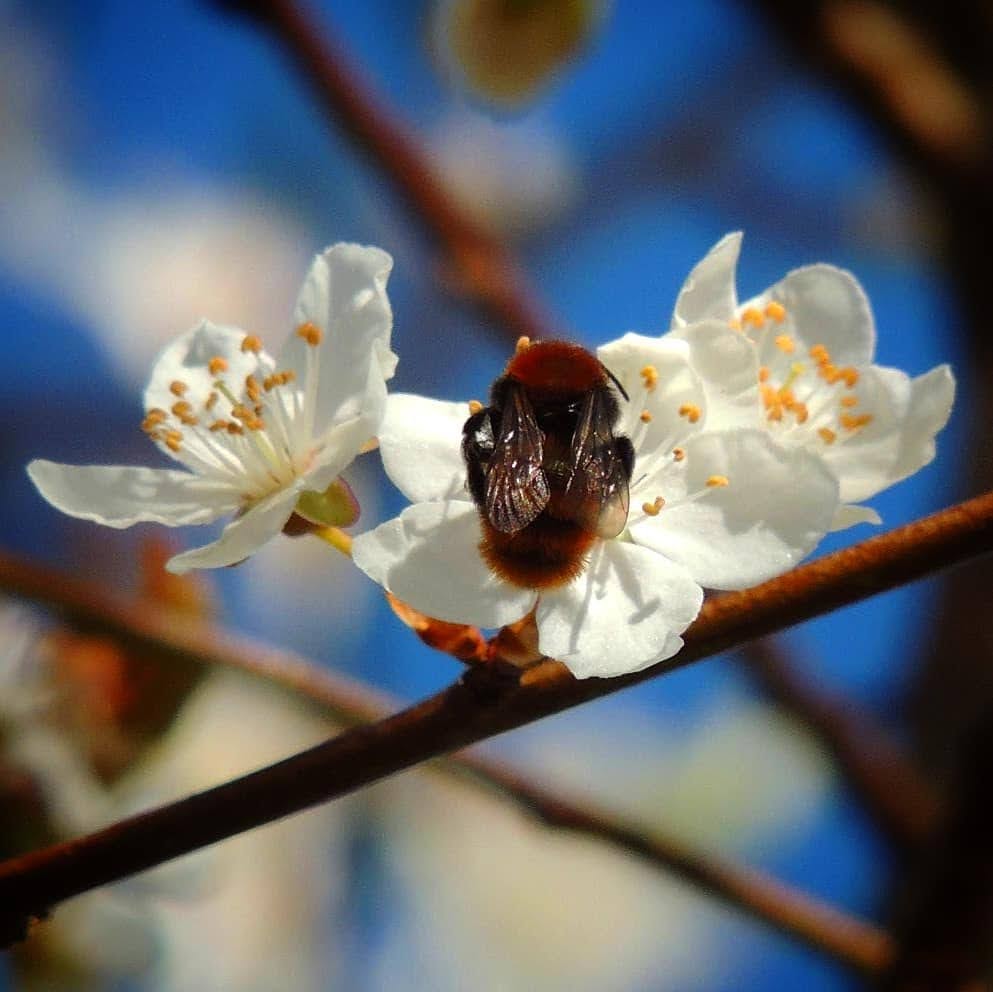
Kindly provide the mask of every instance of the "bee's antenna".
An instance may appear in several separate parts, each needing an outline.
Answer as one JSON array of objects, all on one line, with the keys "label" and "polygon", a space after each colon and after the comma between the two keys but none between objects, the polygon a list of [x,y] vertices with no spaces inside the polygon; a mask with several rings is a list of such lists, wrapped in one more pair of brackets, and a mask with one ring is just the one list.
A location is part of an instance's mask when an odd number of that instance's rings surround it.
[{"label": "bee's antenna", "polygon": [[630,402],[630,399],[626,391],[617,378],[606,366],[602,366],[604,370],[622,395],[626,401]]}]

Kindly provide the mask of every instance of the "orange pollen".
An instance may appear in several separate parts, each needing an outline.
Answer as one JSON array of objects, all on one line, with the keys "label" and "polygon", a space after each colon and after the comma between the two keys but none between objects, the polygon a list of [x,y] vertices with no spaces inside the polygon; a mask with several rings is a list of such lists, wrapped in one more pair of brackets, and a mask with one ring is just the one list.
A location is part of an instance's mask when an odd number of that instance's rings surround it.
[{"label": "orange pollen", "polygon": [[253,403],[257,402],[260,396],[261,390],[260,385],[254,375],[250,374],[246,377],[245,384],[246,394]]},{"label": "orange pollen", "polygon": [[652,391],[656,386],[659,379],[659,375],[655,366],[651,365],[646,365],[640,371],[640,375],[643,380],[645,387],[648,391]]},{"label": "orange pollen", "polygon": [[292,382],[296,379],[296,373],[292,370],[285,370],[277,374],[277,384],[282,385]]},{"label": "orange pollen", "polygon": [[476,400],[470,400],[468,404],[469,411],[471,415],[475,415],[484,409],[483,405],[480,401]]},{"label": "orange pollen", "polygon": [[858,397],[851,395],[845,395],[840,400],[840,406],[847,408],[852,408],[858,404]]},{"label": "orange pollen", "polygon": [[743,324],[750,324],[756,328],[761,328],[765,322],[765,317],[761,311],[755,307],[748,307],[741,313],[741,320]]},{"label": "orange pollen", "polygon": [[642,504],[642,509],[645,514],[652,517],[657,516],[665,505],[665,500],[661,497],[656,497],[652,503],[646,502]]},{"label": "orange pollen", "polygon": [[239,435],[243,434],[243,429],[241,425],[233,422],[227,422],[226,427],[227,433],[233,435]]},{"label": "orange pollen", "polygon": [[729,486],[729,478],[723,475],[711,475],[706,482],[707,487],[714,488],[726,487]]},{"label": "orange pollen", "polygon": [[189,386],[184,382],[177,380],[170,384],[169,389],[172,394],[177,397],[182,397],[186,392]]},{"label": "orange pollen", "polygon": [[840,370],[840,376],[844,381],[847,388],[851,389],[859,382],[859,372],[854,368],[849,366]]},{"label": "orange pollen", "polygon": [[841,371],[833,364],[829,362],[819,362],[818,374],[829,384],[833,384],[837,382],[841,376]]},{"label": "orange pollen", "polygon": [[178,453],[181,449],[181,441],[172,437],[167,437],[164,442],[168,448],[175,453]]},{"label": "orange pollen", "polygon": [[211,358],[208,364],[208,370],[212,376],[216,376],[228,370],[228,363],[222,356],[216,356]]},{"label": "orange pollen", "polygon": [[811,347],[809,353],[811,358],[818,364],[825,364],[830,362],[830,356],[825,346],[819,343]]},{"label": "orange pollen", "polygon": [[839,418],[839,422],[844,429],[848,431],[855,431],[869,424],[873,418],[871,414],[867,414],[854,415],[843,413]]},{"label": "orange pollen", "polygon": [[758,374],[758,378],[760,383],[766,383],[771,375],[770,370],[767,366],[763,366],[759,368]]},{"label": "orange pollen", "polygon": [[244,337],[240,347],[243,353],[259,353],[262,349],[263,345],[260,336],[249,334]]},{"label": "orange pollen", "polygon": [[776,301],[770,301],[765,308],[765,315],[777,323],[781,323],[785,319],[787,312],[785,307],[780,303]]},{"label": "orange pollen", "polygon": [[254,413],[242,404],[240,404],[232,408],[231,414],[236,419],[246,423],[254,419]]},{"label": "orange pollen", "polygon": [[530,337],[522,335],[517,340],[515,347],[515,353],[521,353],[531,346],[532,342]]},{"label": "orange pollen", "polygon": [[190,403],[184,400],[180,400],[173,404],[171,411],[175,416],[181,419],[185,416],[187,416],[193,411]]},{"label": "orange pollen", "polygon": [[678,462],[682,462],[686,456],[685,451],[682,447],[677,447],[673,449],[673,455],[674,461]]},{"label": "orange pollen", "polygon": [[647,423],[651,422],[653,418],[651,413],[646,409],[640,413],[639,418],[642,423]]},{"label": "orange pollen", "polygon": [[212,391],[209,395],[205,403],[205,409],[210,410],[215,406],[219,398],[219,394],[215,391]]},{"label": "orange pollen", "polygon": [[305,340],[308,345],[315,347],[319,345],[322,339],[322,332],[316,325],[311,322],[307,322],[300,325],[296,331],[297,336]]},{"label": "orange pollen", "polygon": [[166,412],[159,408],[151,408],[141,423],[141,429],[147,433],[154,431],[167,417]]},{"label": "orange pollen", "polygon": [[826,444],[833,444],[836,439],[836,433],[829,428],[823,427],[818,429],[818,434]]},{"label": "orange pollen", "polygon": [[795,342],[789,335],[783,334],[778,336],[773,340],[777,348],[786,354],[792,354],[795,350]]},{"label": "orange pollen", "polygon": [[227,429],[230,422],[222,419],[217,419],[209,425],[209,430],[216,433],[216,432]]},{"label": "orange pollen", "polygon": [[678,412],[679,416],[684,417],[691,423],[696,423],[700,419],[701,413],[700,407],[695,404],[687,403],[680,406]]}]

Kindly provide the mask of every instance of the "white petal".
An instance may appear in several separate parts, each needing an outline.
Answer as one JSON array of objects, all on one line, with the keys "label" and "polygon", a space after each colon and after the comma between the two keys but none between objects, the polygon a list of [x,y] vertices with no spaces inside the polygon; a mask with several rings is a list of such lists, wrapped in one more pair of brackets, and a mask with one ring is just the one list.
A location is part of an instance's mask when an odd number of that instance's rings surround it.
[{"label": "white petal", "polygon": [[908,414],[901,433],[900,451],[892,473],[891,481],[898,481],[912,474],[932,460],[935,454],[935,436],[947,423],[954,400],[956,386],[954,377],[948,365],[941,365],[912,380]]},{"label": "white petal", "polygon": [[316,454],[313,462],[303,478],[301,489],[322,492],[340,476],[362,451],[365,446],[371,439],[372,433],[369,421],[363,417],[357,417],[337,425],[327,432],[322,440],[322,446]]},{"label": "white petal", "polygon": [[[838,483],[822,460],[802,448],[784,449],[762,431],[742,430],[699,434],[686,443],[686,489],[706,493],[696,501],[666,506],[658,516],[633,520],[630,529],[633,540],[683,564],[702,586],[720,589],[742,588],[781,573],[796,565],[828,531],[838,505]],[[709,476],[727,476],[728,487],[706,487]]]},{"label": "white petal", "polygon": [[210,372],[209,364],[214,357],[222,357],[228,369],[220,375],[238,399],[243,395],[246,375],[258,373],[260,365],[267,370],[272,367],[272,359],[266,353],[242,352],[241,347],[247,332],[232,326],[218,325],[204,319],[198,326],[181,335],[164,348],[155,363],[144,396],[145,409],[160,408],[168,412],[179,397],[171,390],[174,382],[184,383],[188,388],[181,396],[195,408],[199,408],[214,390],[214,382],[219,376]]},{"label": "white petal", "polygon": [[853,433],[837,427],[837,441],[828,445],[813,437],[807,444],[826,461],[839,480],[841,500],[847,503],[868,499],[891,484],[902,441],[903,427],[910,415],[911,381],[902,370],[873,366],[861,371],[856,393],[858,403],[853,412],[871,414],[873,420]]},{"label": "white petal", "polygon": [[576,677],[609,677],[637,671],[675,654],[683,644],[680,635],[698,614],[702,601],[702,590],[684,568],[645,548],[617,541],[606,541],[598,545],[584,574],[567,586],[541,593],[536,614],[540,652],[564,662]]},{"label": "white petal", "polygon": [[217,540],[204,546],[175,556],[167,562],[166,567],[171,572],[182,573],[194,568],[216,568],[238,563],[252,555],[255,551],[281,531],[292,512],[298,495],[298,486],[277,491],[251,508],[242,516],[237,518],[227,525]]},{"label": "white petal", "polygon": [[435,400],[412,394],[391,394],[387,400],[385,416],[379,430],[380,450],[385,470],[390,479],[412,503],[448,499],[469,499],[466,487],[466,470],[461,453],[462,428],[469,416],[468,404]]},{"label": "white petal", "polygon": [[79,466],[60,464],[44,460],[34,460],[28,466],[28,474],[43,497],[59,510],[69,515],[117,528],[125,528],[144,521],[174,526],[205,523],[236,509],[239,501],[237,493],[184,471],[125,466]]},{"label": "white petal", "polygon": [[877,512],[870,507],[849,504],[841,506],[836,512],[831,525],[830,531],[839,531],[861,523],[867,523],[878,525],[882,523],[882,519]]},{"label": "white petal", "polygon": [[494,628],[519,620],[527,614],[535,603],[536,593],[515,587],[493,576],[477,551],[481,535],[477,513],[472,505],[462,501],[449,501],[419,503],[407,508],[401,515],[354,539],[352,551],[355,563],[371,578],[415,609],[437,619]]},{"label": "white petal", "polygon": [[689,348],[689,359],[693,369],[703,382],[706,395],[706,427],[711,430],[748,426],[760,426],[761,410],[758,386],[758,359],[754,344],[742,333],[731,328],[726,321],[710,321],[693,324],[672,332],[668,335],[685,341]]},{"label": "white petal", "polygon": [[784,305],[786,316],[782,323],[767,322],[768,333],[789,334],[803,345],[803,353],[819,343],[826,347],[832,362],[838,366],[861,366],[871,363],[875,347],[875,326],[869,302],[857,279],[847,271],[825,264],[817,264],[792,271],[781,281],[759,296],[742,304],[740,311],[756,306],[761,312],[771,300]]},{"label": "white petal", "polygon": [[685,281],[677,299],[671,326],[675,328],[686,324],[708,319],[728,320],[733,316],[737,301],[735,285],[735,272],[742,240],[741,232],[733,232],[719,241],[695,267]]},{"label": "white petal", "polygon": [[[335,424],[371,410],[378,419],[386,396],[385,382],[393,373],[397,359],[389,349],[392,324],[392,313],[386,290],[393,259],[379,248],[340,243],[327,249],[315,258],[304,282],[294,312],[294,329],[280,355],[279,367],[295,370],[298,383],[305,383],[308,350],[315,350],[319,371],[314,424],[317,435]],[[310,322],[322,331],[321,342],[315,349],[295,333],[295,328]],[[379,374],[370,378],[370,363]]]},{"label": "white petal", "polygon": [[[670,337],[656,338],[630,333],[599,348],[597,352],[598,358],[613,373],[629,395],[630,403],[621,402],[621,414],[617,432],[631,437],[640,456],[648,456],[664,445],[669,452],[672,446],[703,427],[703,418],[694,424],[678,413],[682,406],[690,405],[705,409],[704,386],[689,364],[689,349],[685,342]],[[647,391],[640,370],[652,365],[658,374],[658,382],[652,390]],[[651,418],[646,424],[639,419],[643,411],[647,411]]]}]

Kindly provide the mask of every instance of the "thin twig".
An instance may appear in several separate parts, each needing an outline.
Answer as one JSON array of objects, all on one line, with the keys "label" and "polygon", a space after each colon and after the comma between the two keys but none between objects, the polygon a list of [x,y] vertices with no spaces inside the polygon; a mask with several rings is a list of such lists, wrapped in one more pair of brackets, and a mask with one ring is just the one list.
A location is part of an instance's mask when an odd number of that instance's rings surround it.
[{"label": "thin twig", "polygon": [[744,646],[742,657],[746,668],[769,697],[810,731],[831,756],[869,815],[896,847],[905,851],[913,848],[924,840],[939,815],[939,802],[937,796],[898,745],[871,716],[850,700],[835,696],[821,689],[797,670],[785,653],[781,642],[767,637]]},{"label": "thin twig", "polygon": [[[632,854],[784,933],[860,971],[877,973],[891,957],[892,947],[886,935],[869,924],[850,917],[763,874],[692,849],[678,841],[624,821],[611,812],[546,787],[505,764],[471,753],[461,753],[436,766],[514,801],[523,811],[551,826],[580,833]],[[129,638],[159,650],[164,646],[188,663],[236,669],[282,687],[313,702],[347,726],[379,721],[400,707],[394,700],[361,684],[326,671],[292,653],[261,646],[207,627],[177,629],[174,613],[125,602],[90,585],[33,564],[0,554],[0,588],[31,598],[112,639]]]},{"label": "thin twig", "polygon": [[267,29],[284,48],[293,64],[311,87],[316,100],[335,125],[339,125],[400,191],[406,204],[444,252],[446,283],[479,306],[513,339],[523,336],[539,339],[559,336],[535,301],[515,260],[495,236],[472,218],[453,199],[420,146],[380,100],[324,29],[320,30],[292,0],[214,0],[219,7],[245,14]]},{"label": "thin twig", "polygon": [[684,648],[677,657],[643,671],[609,680],[576,681],[560,663],[548,660],[525,672],[518,681],[490,676],[484,667],[470,668],[458,683],[385,720],[348,730],[332,740],[276,764],[195,795],[130,818],[88,836],[30,854],[0,865],[0,905],[7,921],[0,929],[9,935],[25,917],[42,915],[61,900],[139,872],[242,832],[343,795],[409,767],[738,646],[747,641],[898,586],[929,573],[993,549],[993,496],[992,492],[821,559],[754,588],[710,600],[686,634]]}]

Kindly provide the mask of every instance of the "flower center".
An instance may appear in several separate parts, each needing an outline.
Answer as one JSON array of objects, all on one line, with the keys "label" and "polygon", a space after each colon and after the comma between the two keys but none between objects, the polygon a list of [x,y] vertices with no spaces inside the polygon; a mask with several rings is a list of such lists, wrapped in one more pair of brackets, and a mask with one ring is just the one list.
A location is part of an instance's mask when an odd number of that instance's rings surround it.
[{"label": "flower center", "polygon": [[203,475],[221,480],[237,488],[250,504],[283,487],[305,471],[312,456],[307,416],[311,416],[316,390],[316,360],[311,356],[320,342],[320,329],[307,323],[296,331],[308,344],[306,384],[301,391],[292,370],[277,371],[257,335],[246,335],[241,342],[241,353],[256,355],[256,368],[239,383],[231,380],[228,361],[218,354],[206,364],[213,381],[206,396],[194,396],[188,383],[177,378],[168,388],[175,400],[168,409],[151,408],[142,422],[142,430],[154,441],[163,445]]},{"label": "flower center", "polygon": [[839,366],[834,363],[826,346],[819,343],[809,349],[806,361],[797,359],[797,341],[790,335],[779,331],[787,316],[785,306],[772,300],[762,311],[756,307],[745,308],[739,317],[731,321],[731,326],[745,333],[756,346],[761,364],[758,376],[760,393],[767,422],[782,439],[831,445],[847,440],[872,421],[872,413],[855,411],[861,401],[855,390],[860,378],[858,370],[851,366]]}]

